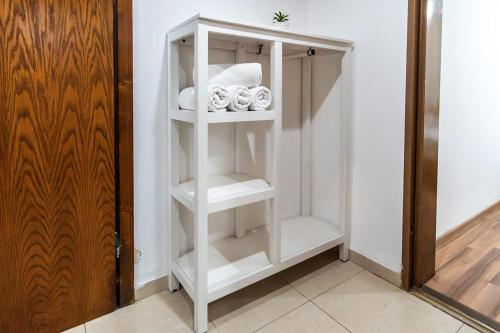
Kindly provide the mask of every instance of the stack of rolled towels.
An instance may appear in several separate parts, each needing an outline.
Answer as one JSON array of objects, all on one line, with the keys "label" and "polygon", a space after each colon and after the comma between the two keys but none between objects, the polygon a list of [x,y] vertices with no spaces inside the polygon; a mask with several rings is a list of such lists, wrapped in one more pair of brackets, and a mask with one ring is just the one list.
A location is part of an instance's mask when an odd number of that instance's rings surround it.
[{"label": "stack of rolled towels", "polygon": [[[272,99],[271,91],[266,87],[261,85],[262,81],[262,68],[260,63],[243,63],[241,64],[217,64],[208,66],[208,110],[214,112],[237,111],[261,111],[268,110],[271,105]],[[191,110],[195,110],[195,91],[194,87],[189,87],[182,90],[179,95],[179,104],[181,109]],[[193,69],[193,77],[197,77],[196,76]]]}]

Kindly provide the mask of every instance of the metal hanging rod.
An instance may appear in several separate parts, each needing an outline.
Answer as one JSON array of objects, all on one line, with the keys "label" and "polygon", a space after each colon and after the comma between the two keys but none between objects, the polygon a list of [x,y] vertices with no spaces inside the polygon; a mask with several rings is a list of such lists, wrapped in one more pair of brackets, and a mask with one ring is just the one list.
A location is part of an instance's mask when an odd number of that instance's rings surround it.
[{"label": "metal hanging rod", "polygon": [[307,56],[311,57],[316,55],[316,51],[314,48],[310,47],[309,47],[307,51],[302,53],[286,56],[284,56],[285,61],[286,60],[289,59],[307,57]]}]

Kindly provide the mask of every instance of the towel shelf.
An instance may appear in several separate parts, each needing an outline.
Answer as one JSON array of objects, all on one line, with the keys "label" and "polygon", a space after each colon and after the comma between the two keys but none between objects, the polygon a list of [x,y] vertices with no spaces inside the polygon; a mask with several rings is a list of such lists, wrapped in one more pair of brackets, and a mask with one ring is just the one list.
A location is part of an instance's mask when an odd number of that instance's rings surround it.
[{"label": "towel shelf", "polygon": [[[276,119],[276,112],[273,110],[267,110],[265,111],[252,111],[234,112],[230,111],[222,112],[208,112],[207,119],[207,123],[218,123],[239,122],[262,121],[271,121]],[[171,119],[184,122],[190,123],[194,123],[195,119],[195,111],[187,110],[171,110],[169,115]]]},{"label": "towel shelf", "polygon": [[[225,20],[205,15],[197,15],[169,30],[167,45],[168,185],[168,252],[169,290],[173,292],[182,285],[194,302],[194,328],[196,332],[207,332],[209,303],[334,247],[340,246],[339,258],[348,261],[350,225],[346,209],[349,190],[348,159],[352,69],[352,41],[280,29],[275,27],[238,21]],[[215,60],[214,56],[220,56],[222,62],[260,62],[263,69],[263,85],[270,88],[273,100],[270,111],[208,112],[207,86],[209,58]],[[196,111],[180,110],[178,100],[181,87],[194,86]],[[302,57],[312,46],[317,52],[315,57]],[[262,52],[256,54],[255,49],[260,47]],[[312,58],[320,64],[314,67]]]}]

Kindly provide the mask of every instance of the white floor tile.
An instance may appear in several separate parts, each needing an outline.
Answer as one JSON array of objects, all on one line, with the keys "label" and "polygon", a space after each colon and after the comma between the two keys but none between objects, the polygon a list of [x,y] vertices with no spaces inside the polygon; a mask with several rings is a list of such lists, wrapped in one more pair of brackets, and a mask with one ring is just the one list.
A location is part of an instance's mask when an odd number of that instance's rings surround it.
[{"label": "white floor tile", "polygon": [[177,332],[193,332],[193,307],[188,295],[182,290],[174,293],[164,292],[141,300],[130,306],[122,308],[112,313],[87,323],[86,322],[86,333],[136,333]]},{"label": "white floor tile", "polygon": [[228,296],[214,303],[209,306],[209,318],[221,333],[226,332],[237,333],[253,332],[266,325],[307,302],[306,298],[277,276],[273,276],[258,283]]},{"label": "white floor tile", "polygon": [[391,284],[366,271],[364,271],[316,298],[314,302],[350,331],[355,332],[375,332],[394,333],[407,332],[418,333],[447,332],[454,333],[461,327],[462,323],[438,309],[423,301],[397,288]]},{"label": "white floor tile", "polygon": [[[350,261],[344,262],[337,260],[327,265],[311,271],[310,267],[293,267],[290,269],[283,272],[281,276],[295,288],[309,299],[313,299],[324,292],[350,278],[363,270],[363,269]],[[309,273],[304,275],[304,271]]]},{"label": "white floor tile", "polygon": [[333,333],[347,333],[349,332],[338,323],[310,302],[309,302],[268,325],[257,332],[260,333],[326,333],[324,332]]}]

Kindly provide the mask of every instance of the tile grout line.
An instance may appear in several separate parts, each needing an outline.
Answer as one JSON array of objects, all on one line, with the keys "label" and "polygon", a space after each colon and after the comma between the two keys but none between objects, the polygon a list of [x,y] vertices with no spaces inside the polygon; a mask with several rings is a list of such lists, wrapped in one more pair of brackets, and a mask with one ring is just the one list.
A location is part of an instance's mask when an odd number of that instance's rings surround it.
[{"label": "tile grout line", "polygon": [[463,322],[462,324],[455,333],[458,333],[465,325]]},{"label": "tile grout line", "polygon": [[338,287],[339,286],[353,278],[365,271],[366,271],[363,267],[361,270],[353,275],[347,279],[334,286],[333,286],[316,296],[310,301],[314,303],[314,300],[321,296],[325,294],[334,288]]},{"label": "tile grout line", "polygon": [[314,306],[324,313],[333,320],[349,332],[351,332],[351,330],[350,330],[340,322],[314,302],[314,300],[328,292],[334,288],[335,288],[341,285],[347,281],[362,273],[362,272],[366,270],[367,269],[362,268],[361,270],[342,282],[330,288],[322,293],[318,295],[310,301]]},{"label": "tile grout line", "polygon": [[[359,265],[362,269],[360,271],[351,276],[345,280],[331,287],[322,293],[318,295],[312,299],[310,299],[296,288],[279,274],[276,274],[277,278],[279,279],[294,290],[298,292],[302,296],[307,300],[303,303],[287,312],[273,320],[256,329],[253,333],[255,333],[271,324],[299,308],[308,303],[311,303],[318,308],[336,322],[349,332],[352,332],[336,320],[313,302],[313,300],[317,298],[325,293],[338,286],[349,280],[366,270]],[[210,321],[216,329],[218,328],[214,321]]]},{"label": "tile grout line", "polygon": [[305,305],[308,303],[310,303],[310,301],[306,299],[307,301],[294,308],[286,313],[271,321],[253,331],[253,333],[255,333],[261,330],[266,327],[282,318],[287,315]]},{"label": "tile grout line", "polygon": [[[318,298],[322,295],[339,286],[345,282],[351,279],[360,274],[364,271],[366,271],[372,274],[374,273],[372,273],[363,268],[363,269],[355,274],[349,278],[334,286],[330,288],[326,291],[317,296],[313,299],[312,298],[311,303],[323,312],[348,331],[352,333],[349,329],[337,320],[331,315],[320,307],[319,305],[314,302],[314,300]],[[455,333],[459,333],[459,332],[466,324],[462,322],[462,324]],[[381,279],[381,278],[377,276],[377,277]],[[437,307],[435,308],[439,310]]]},{"label": "tile grout line", "polygon": [[278,274],[278,278],[285,282],[288,285],[295,290],[306,299],[308,300],[307,302],[303,304],[270,322],[256,330],[254,333],[259,331],[260,330],[285,316],[291,312],[292,312],[299,308],[308,303],[310,303],[324,313],[334,321],[337,323],[349,332],[351,332],[350,330],[330,315],[327,313],[316,304],[313,301],[313,300],[334,288],[351,279],[361,273],[366,269],[362,268],[361,270],[343,281],[331,287],[322,293],[321,293],[312,299],[310,299],[282,277]]},{"label": "tile grout line", "polygon": [[290,283],[283,278],[280,277],[282,280],[288,284],[293,288],[307,299],[312,302],[313,300],[327,292],[336,287],[347,281],[356,276],[365,270],[365,269],[360,266],[357,266],[361,268],[362,269],[358,272],[349,277],[343,281],[330,287],[326,290],[317,295],[312,298],[310,298],[301,292]]},{"label": "tile grout line", "polygon": [[[251,332],[253,332],[254,333],[260,330],[274,322],[280,319],[290,313],[294,311],[304,305],[310,302],[307,297],[306,297],[299,292],[278,274],[277,275],[278,279],[281,279],[285,284],[286,285],[290,286],[292,289],[297,291],[301,296],[303,296],[306,301],[306,302],[300,304],[289,311],[269,322]],[[217,330],[217,324],[216,326],[215,322],[211,321],[211,322]]]},{"label": "tile grout line", "polygon": [[353,332],[347,328],[347,327],[337,320],[331,315],[324,310],[318,305],[311,301],[312,304],[322,312],[324,313],[334,321],[336,322],[346,330],[351,333]]},{"label": "tile grout line", "polygon": [[[290,283],[286,282],[300,294],[304,296],[309,301],[303,304],[304,305],[310,303],[315,307],[319,309],[320,311],[324,313],[335,322],[339,324],[341,326],[347,331],[351,333],[352,333],[349,329],[326,312],[316,304],[312,300],[320,296],[330,290],[340,285],[346,281],[361,273],[364,269],[361,269],[361,271],[355,274],[343,281],[333,286],[326,291],[322,293],[321,293],[312,299],[310,299],[305,295],[303,294],[296,288]],[[259,329],[261,329],[267,326],[273,322],[271,322],[266,325],[263,327]],[[276,319],[277,320],[280,318]]]},{"label": "tile grout line", "polygon": [[296,288],[290,283],[280,276],[278,277],[281,279],[288,285],[300,294],[305,298],[309,301],[308,302],[312,300],[310,299]]},{"label": "tile grout line", "polygon": [[[345,280],[334,286],[330,288],[326,291],[318,295],[314,298],[310,299],[305,295],[303,294],[296,288],[290,283],[289,284],[292,288],[296,290],[299,294],[303,295],[307,300],[308,298],[308,302],[304,303],[303,305],[310,303],[315,307],[319,309],[320,311],[324,313],[335,322],[339,324],[341,326],[347,331],[351,333],[352,333],[350,330],[326,312],[313,302],[313,299],[314,299],[320,296],[329,290],[336,287],[360,273],[360,272],[364,270],[363,268],[361,271],[357,273]],[[271,324],[273,322],[271,322],[261,328],[259,329],[261,329]],[[281,317],[277,319],[275,320],[277,320],[281,318]]]}]

